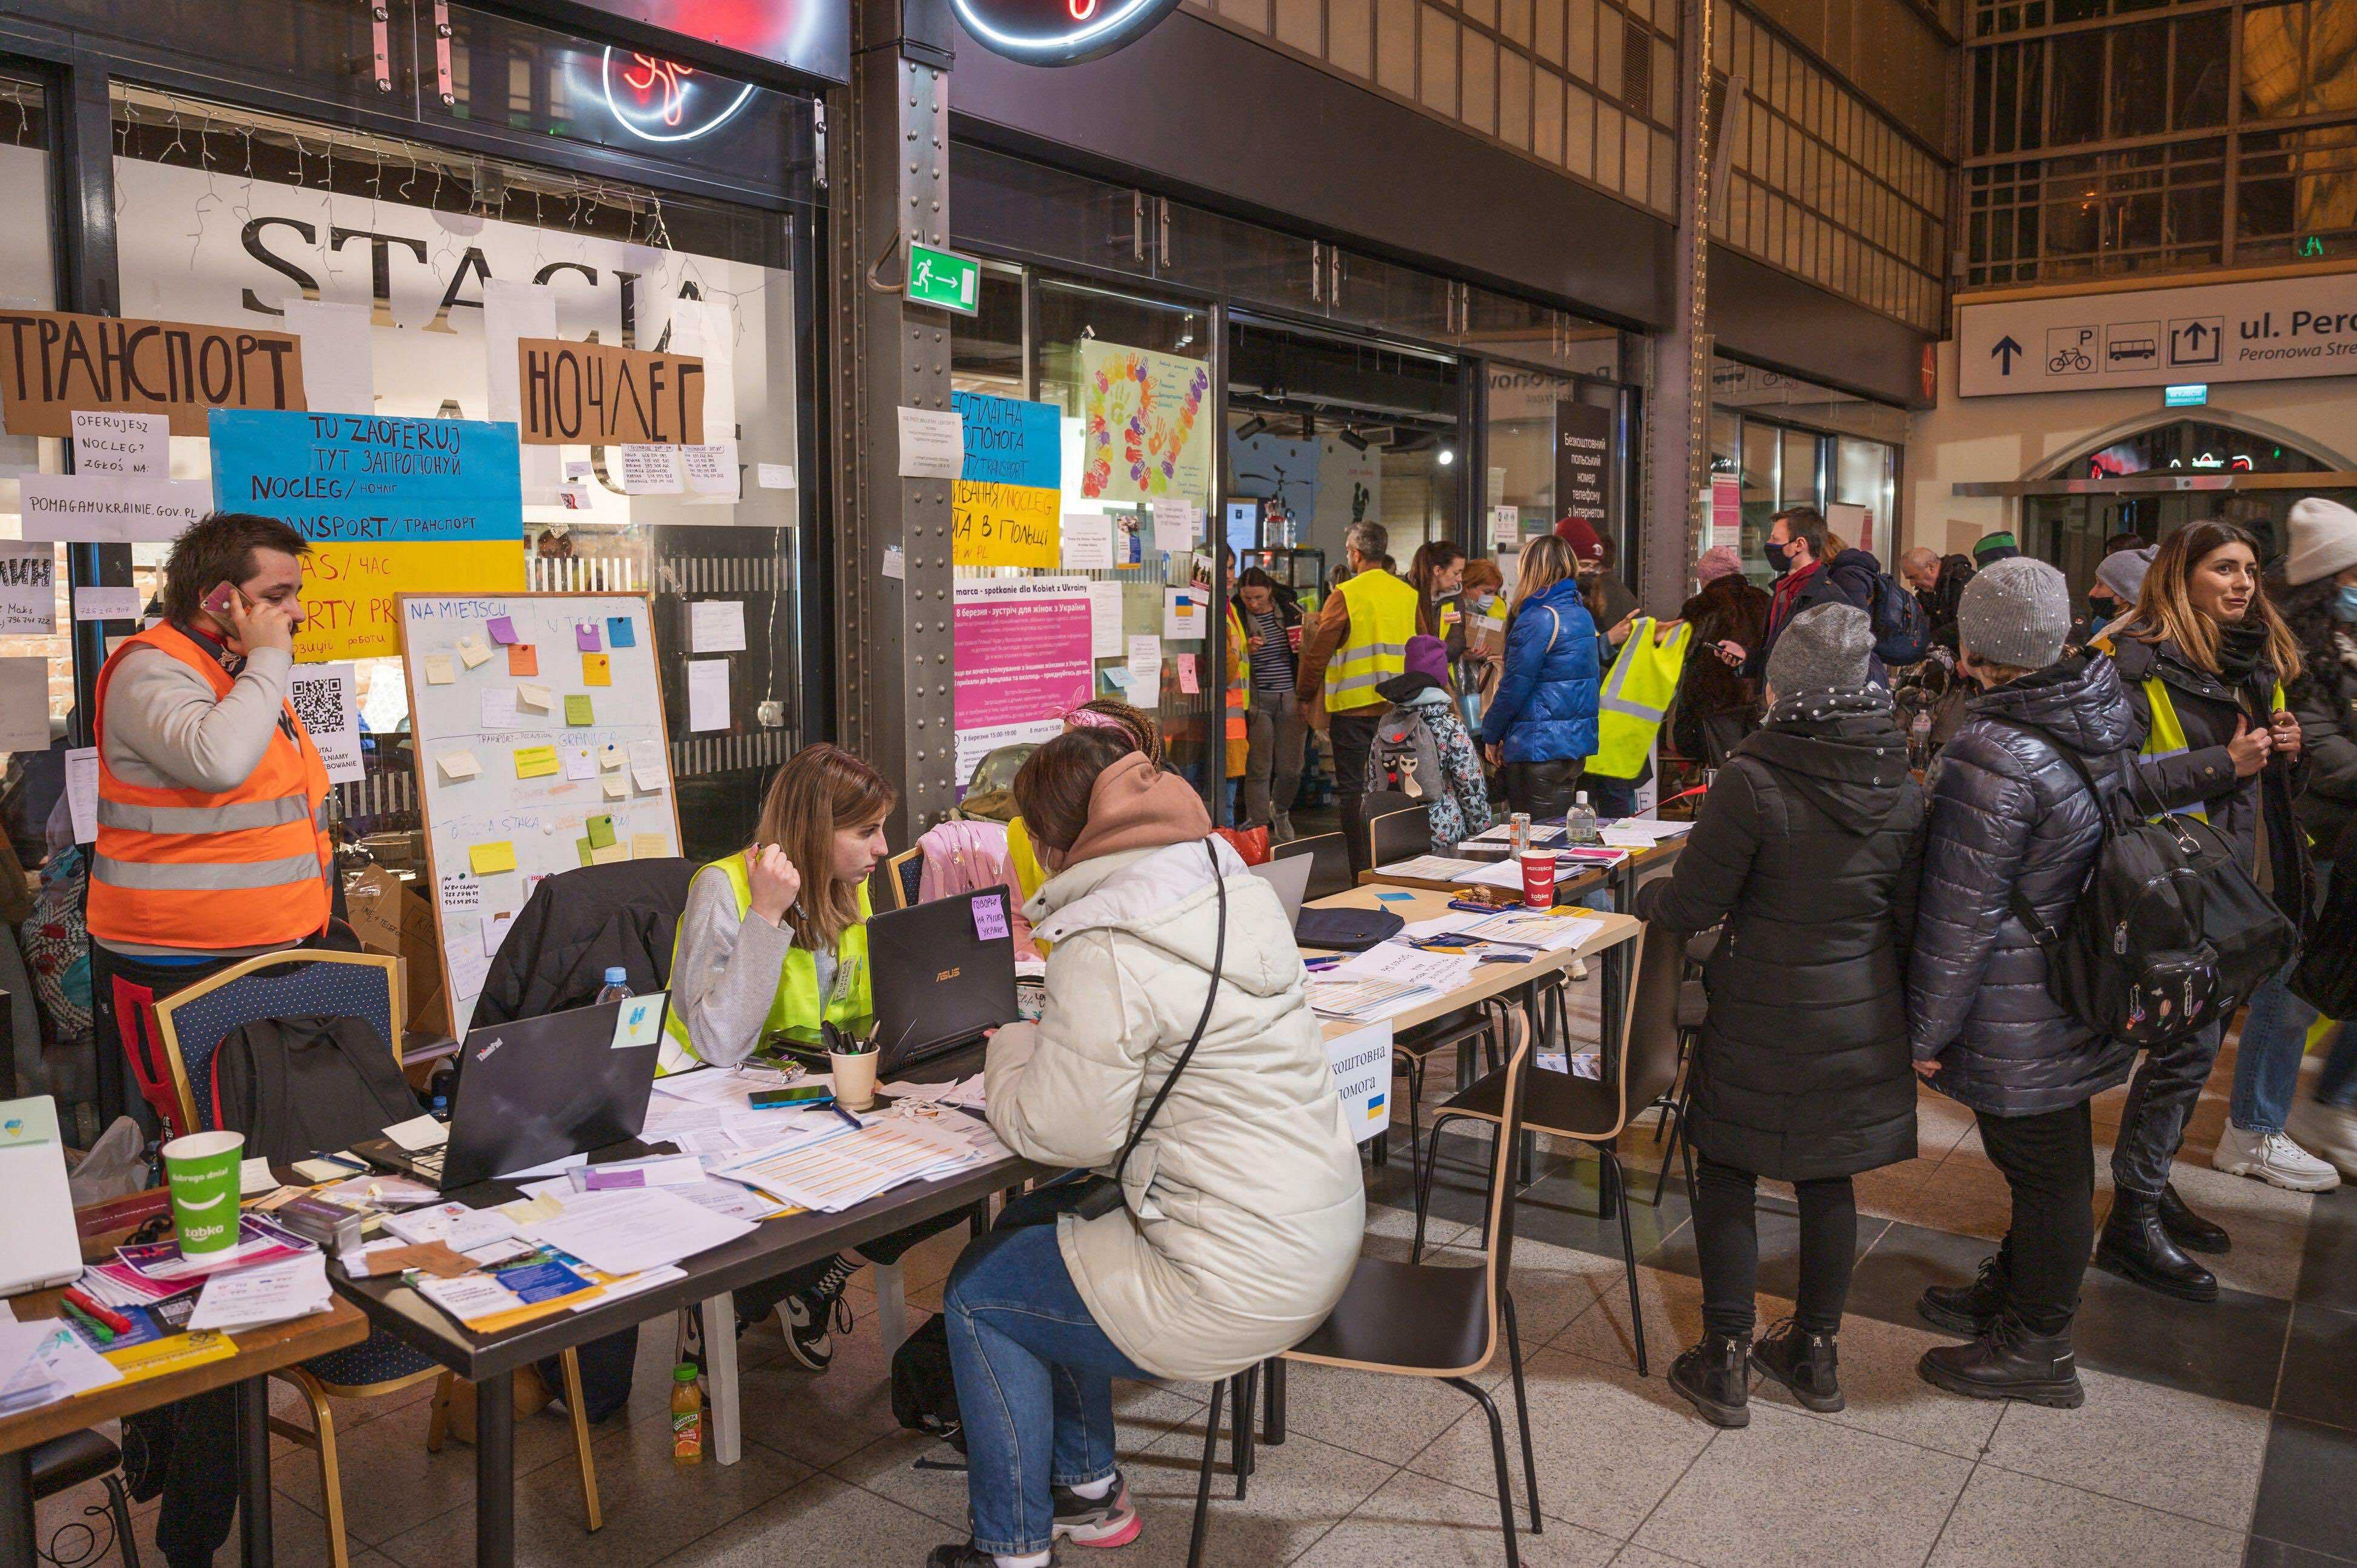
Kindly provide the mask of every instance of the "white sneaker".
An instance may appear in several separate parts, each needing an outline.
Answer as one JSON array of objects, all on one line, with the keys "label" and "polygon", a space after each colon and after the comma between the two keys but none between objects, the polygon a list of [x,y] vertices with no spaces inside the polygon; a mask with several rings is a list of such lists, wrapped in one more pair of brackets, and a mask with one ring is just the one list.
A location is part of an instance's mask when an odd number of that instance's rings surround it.
[{"label": "white sneaker", "polygon": [[2342,1175],[2357,1181],[2357,1110],[2329,1106],[2313,1101],[2303,1100],[2296,1103],[2290,1114],[2288,1132],[2296,1132],[2299,1142],[2338,1168]]},{"label": "white sneaker", "polygon": [[2230,1122],[2223,1131],[2212,1158],[2213,1168],[2228,1174],[2253,1177],[2288,1190],[2309,1193],[2328,1192],[2340,1187],[2341,1176],[2332,1165],[2316,1157],[2282,1133],[2264,1133],[2240,1128]]}]

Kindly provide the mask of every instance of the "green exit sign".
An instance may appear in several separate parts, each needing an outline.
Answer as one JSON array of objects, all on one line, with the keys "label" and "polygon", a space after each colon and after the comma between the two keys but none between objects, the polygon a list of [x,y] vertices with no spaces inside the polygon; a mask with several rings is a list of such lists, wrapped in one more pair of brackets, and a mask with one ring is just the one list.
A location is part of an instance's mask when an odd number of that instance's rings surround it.
[{"label": "green exit sign", "polygon": [[905,294],[908,300],[968,315],[977,313],[980,263],[973,258],[911,242]]},{"label": "green exit sign", "polygon": [[2191,407],[2207,405],[2209,389],[2207,383],[2179,383],[2167,385],[2164,390],[2164,405],[2168,407]]}]

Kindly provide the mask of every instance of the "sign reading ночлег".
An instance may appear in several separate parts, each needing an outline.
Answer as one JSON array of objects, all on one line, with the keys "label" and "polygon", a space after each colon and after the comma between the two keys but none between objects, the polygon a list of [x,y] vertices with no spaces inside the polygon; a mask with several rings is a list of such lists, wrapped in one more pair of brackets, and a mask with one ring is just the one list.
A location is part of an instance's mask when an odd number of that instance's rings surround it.
[{"label": "sign reading \u043d\u043e\u0447\u043b\u0435\u0433", "polygon": [[705,367],[702,358],[554,338],[519,338],[520,442],[526,445],[699,445],[704,443]]}]

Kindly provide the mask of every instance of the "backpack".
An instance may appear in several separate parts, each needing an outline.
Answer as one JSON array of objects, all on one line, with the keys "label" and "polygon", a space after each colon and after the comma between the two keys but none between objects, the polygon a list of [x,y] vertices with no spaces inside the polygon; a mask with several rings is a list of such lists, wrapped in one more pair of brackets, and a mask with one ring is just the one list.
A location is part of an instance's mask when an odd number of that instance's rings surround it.
[{"label": "backpack", "polygon": [[937,1436],[963,1454],[966,1451],[943,1315],[935,1314],[910,1334],[893,1354],[890,1369],[890,1396],[893,1416],[904,1429]]},{"label": "backpack", "polygon": [[1412,703],[1395,703],[1381,718],[1370,748],[1367,779],[1368,792],[1396,792],[1426,804],[1448,797],[1448,786],[1443,768],[1439,746],[1431,728],[1419,708]]},{"label": "backpack", "polygon": [[419,1102],[402,1075],[388,1041],[360,1017],[313,1015],[258,1019],[240,1026],[222,1040],[211,1060],[211,1126],[245,1133],[247,1154],[283,1163],[302,1159],[321,1149],[339,1149],[418,1114]]},{"label": "backpack", "polygon": [[2017,720],[2002,721],[2040,735],[2072,766],[2098,801],[2105,833],[2084,886],[2058,932],[2015,888],[2010,908],[2047,958],[2049,993],[2071,1015],[2104,1034],[2146,1049],[2174,1043],[2231,1015],[2267,977],[2281,969],[2298,947],[2298,932],[2237,861],[2231,844],[2207,823],[2173,812],[2148,821],[2135,810],[2133,778],[2106,800],[2080,754],[2041,727]]},{"label": "backpack", "polygon": [[1855,596],[1861,587],[1865,590],[1865,608],[1870,618],[1875,657],[1888,669],[1917,663],[1930,656],[1934,637],[1929,615],[1915,596],[1889,573],[1869,573],[1862,564],[1831,567],[1847,593]]}]

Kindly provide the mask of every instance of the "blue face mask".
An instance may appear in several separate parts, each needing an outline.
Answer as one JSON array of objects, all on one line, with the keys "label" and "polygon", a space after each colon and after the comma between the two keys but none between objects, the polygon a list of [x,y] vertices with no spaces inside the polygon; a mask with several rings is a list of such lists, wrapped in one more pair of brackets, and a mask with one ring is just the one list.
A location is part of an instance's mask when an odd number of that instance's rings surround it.
[{"label": "blue face mask", "polygon": [[2333,607],[2336,618],[2345,623],[2357,623],[2357,585],[2341,585]]}]

